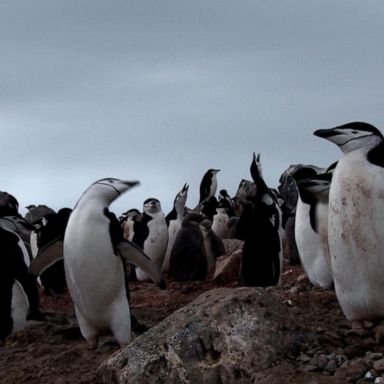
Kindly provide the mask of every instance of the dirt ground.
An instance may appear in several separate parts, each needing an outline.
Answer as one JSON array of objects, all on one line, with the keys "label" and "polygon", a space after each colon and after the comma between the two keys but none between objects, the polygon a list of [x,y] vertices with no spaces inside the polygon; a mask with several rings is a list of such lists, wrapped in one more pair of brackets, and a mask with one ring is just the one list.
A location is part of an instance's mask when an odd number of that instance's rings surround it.
[{"label": "dirt ground", "polygon": [[[97,350],[89,350],[78,329],[71,300],[68,294],[64,294],[55,303],[51,297],[42,296],[41,307],[47,318],[46,322],[29,321],[25,329],[10,336],[4,346],[0,346],[0,384],[27,383],[31,384],[100,383],[97,371],[98,366],[120,347],[109,337],[102,339]],[[288,310],[294,313],[300,325],[314,335],[314,345],[303,345],[297,355],[286,361],[276,362],[276,366],[264,373],[264,378],[270,378],[265,382],[320,383],[340,383],[335,378],[333,372],[317,363],[321,356],[327,356],[328,363],[330,354],[350,359],[362,356],[369,351],[379,353],[384,352],[384,348],[375,340],[373,331],[365,335],[355,335],[350,333],[350,324],[344,317],[337,303],[334,292],[312,287],[303,275],[302,267],[285,265],[281,287],[273,288],[287,304]],[[152,283],[130,283],[132,312],[140,322],[150,327],[158,323],[177,309],[196,298],[201,293],[216,286],[209,282],[170,283],[164,292]],[[282,372],[291,375],[293,381],[281,381]],[[255,382],[264,382],[263,378],[256,378]],[[355,383],[359,379],[350,379]]]}]

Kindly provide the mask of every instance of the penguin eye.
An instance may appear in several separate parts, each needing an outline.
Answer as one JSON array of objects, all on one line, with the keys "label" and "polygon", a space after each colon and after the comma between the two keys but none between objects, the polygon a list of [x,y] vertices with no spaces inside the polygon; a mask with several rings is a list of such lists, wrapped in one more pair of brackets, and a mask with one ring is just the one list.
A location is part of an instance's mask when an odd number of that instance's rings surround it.
[{"label": "penguin eye", "polygon": [[115,181],[116,180],[110,179],[108,181],[113,184]]}]

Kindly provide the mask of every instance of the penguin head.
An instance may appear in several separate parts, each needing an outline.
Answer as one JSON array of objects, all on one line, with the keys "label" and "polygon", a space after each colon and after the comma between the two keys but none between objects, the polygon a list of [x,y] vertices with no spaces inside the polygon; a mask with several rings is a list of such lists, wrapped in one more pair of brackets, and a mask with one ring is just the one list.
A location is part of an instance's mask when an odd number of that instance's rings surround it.
[{"label": "penguin head", "polygon": [[12,195],[6,192],[0,192],[0,216],[9,216],[18,215],[18,211],[19,205],[17,199]]},{"label": "penguin head", "polygon": [[326,198],[328,196],[332,178],[332,172],[321,173],[309,179],[305,179],[299,180],[297,184],[299,189],[302,193],[301,194],[302,199],[304,202],[303,196],[307,195],[308,193],[317,199]]},{"label": "penguin head", "polygon": [[143,202],[143,211],[147,214],[151,215],[156,213],[161,212],[161,205],[159,200],[155,198],[149,198]]},{"label": "penguin head", "polygon": [[219,200],[228,199],[230,199],[229,195],[226,189],[223,189],[219,191]]},{"label": "penguin head", "polygon": [[96,193],[104,198],[109,203],[113,201],[118,197],[124,192],[133,187],[141,183],[138,181],[126,181],[114,178],[105,178],[94,182],[86,192],[89,191],[92,193]]},{"label": "penguin head", "polygon": [[140,211],[138,209],[134,208],[132,208],[122,214],[128,219],[133,219],[138,216],[140,215]]},{"label": "penguin head", "polygon": [[177,202],[183,202],[185,205],[185,203],[187,199],[188,192],[189,186],[186,182],[180,192],[179,191],[177,195],[176,196],[174,201],[175,205]]},{"label": "penguin head", "polygon": [[315,131],[313,135],[324,138],[334,143],[339,146],[343,153],[348,153],[356,149],[363,148],[371,149],[383,141],[383,136],[379,130],[370,124],[362,122],[352,122],[329,129],[320,129]]}]

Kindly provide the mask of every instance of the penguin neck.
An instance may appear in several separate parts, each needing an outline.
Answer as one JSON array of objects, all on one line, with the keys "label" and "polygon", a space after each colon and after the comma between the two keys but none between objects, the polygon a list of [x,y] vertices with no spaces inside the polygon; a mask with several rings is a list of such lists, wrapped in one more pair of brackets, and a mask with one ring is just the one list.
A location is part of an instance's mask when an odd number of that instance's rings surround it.
[{"label": "penguin neck", "polygon": [[367,153],[373,150],[378,147],[381,147],[383,144],[383,140],[380,136],[368,135],[370,136],[363,137],[355,140],[351,140],[342,145],[340,145],[340,149],[342,150],[343,154],[347,154],[355,150],[359,150],[363,151]]},{"label": "penguin neck", "polygon": [[177,218],[181,218],[185,215],[184,214],[185,201],[181,200],[177,200],[174,205],[174,210],[175,208]]},{"label": "penguin neck", "polygon": [[76,207],[91,206],[95,208],[99,208],[102,210],[105,208],[109,207],[109,206],[113,200],[111,201],[110,197],[101,195],[99,194],[95,191],[90,190],[79,200],[76,206]]}]

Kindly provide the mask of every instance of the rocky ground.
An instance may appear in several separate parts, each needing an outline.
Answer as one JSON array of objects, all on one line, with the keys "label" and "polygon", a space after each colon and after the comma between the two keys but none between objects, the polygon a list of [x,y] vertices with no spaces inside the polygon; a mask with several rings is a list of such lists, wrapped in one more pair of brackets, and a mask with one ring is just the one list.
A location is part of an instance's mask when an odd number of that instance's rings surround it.
[{"label": "rocky ground", "polygon": [[[280,296],[288,311],[293,313],[299,325],[311,335],[311,342],[300,345],[282,361],[277,361],[268,369],[255,375],[250,382],[263,383],[362,383],[384,383],[384,346],[382,342],[384,335],[384,327],[379,324],[367,323],[365,332],[358,334],[352,332],[349,322],[345,319],[337,303],[334,292],[313,288],[303,274],[301,267],[285,265],[281,287],[267,289]],[[72,304],[68,294],[63,294],[56,303],[49,297],[42,297],[42,308],[48,318],[46,322],[28,322],[26,329],[10,336],[5,345],[0,347],[0,384],[29,383],[49,384],[80,383],[99,383],[98,366],[120,348],[108,337],[102,340],[97,350],[89,350],[77,327]],[[132,311],[139,321],[150,327],[157,324],[177,309],[194,299],[202,293],[217,286],[211,282],[192,282],[188,283],[170,283],[167,289],[162,291],[153,284],[131,283],[131,305]],[[237,286],[233,283],[225,286]]]}]

